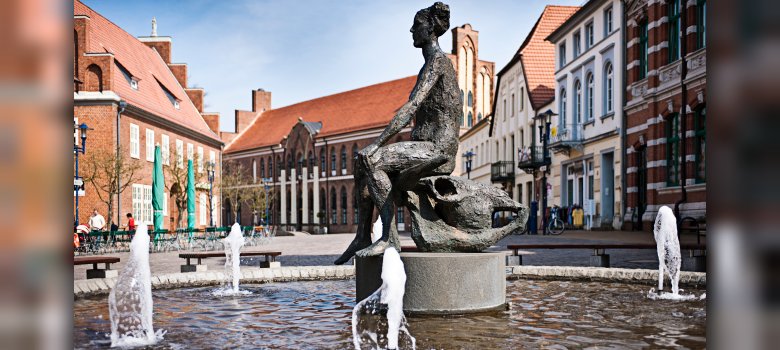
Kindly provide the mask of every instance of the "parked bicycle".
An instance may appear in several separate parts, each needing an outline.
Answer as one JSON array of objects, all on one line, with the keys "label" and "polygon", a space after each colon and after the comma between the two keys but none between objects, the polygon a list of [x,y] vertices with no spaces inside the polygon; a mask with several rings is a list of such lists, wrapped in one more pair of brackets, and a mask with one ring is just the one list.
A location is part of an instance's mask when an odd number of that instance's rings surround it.
[{"label": "parked bicycle", "polygon": [[550,220],[548,224],[548,233],[552,235],[559,235],[565,231],[565,226],[563,220],[559,218],[558,214],[560,207],[554,204],[550,211],[551,215]]}]

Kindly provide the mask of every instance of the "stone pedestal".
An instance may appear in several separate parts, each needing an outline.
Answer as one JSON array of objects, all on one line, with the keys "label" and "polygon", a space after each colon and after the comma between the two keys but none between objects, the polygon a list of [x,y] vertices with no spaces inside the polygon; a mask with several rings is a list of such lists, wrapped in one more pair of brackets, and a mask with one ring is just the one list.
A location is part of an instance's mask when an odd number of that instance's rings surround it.
[{"label": "stone pedestal", "polygon": [[181,269],[180,269],[182,273],[191,272],[202,272],[207,271],[207,265],[203,264],[198,264],[194,265],[180,265]]},{"label": "stone pedestal", "polygon": [[520,255],[507,255],[506,258],[506,266],[518,266],[522,265],[522,256]]},{"label": "stone pedestal", "polygon": [[[413,314],[460,314],[504,309],[506,305],[505,253],[448,253],[409,252],[400,254],[407,276],[404,300],[404,311]],[[368,296],[381,286],[382,257],[356,258],[357,301]]]},{"label": "stone pedestal", "polygon": [[118,272],[117,270],[95,269],[88,269],[86,273],[87,277],[87,279],[104,278],[109,278],[116,277],[118,276]]}]

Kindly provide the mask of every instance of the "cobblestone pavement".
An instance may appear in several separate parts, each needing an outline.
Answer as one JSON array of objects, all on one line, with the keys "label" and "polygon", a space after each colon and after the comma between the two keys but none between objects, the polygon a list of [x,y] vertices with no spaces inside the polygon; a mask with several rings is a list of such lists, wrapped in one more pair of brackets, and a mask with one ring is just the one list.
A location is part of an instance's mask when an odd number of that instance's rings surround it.
[{"label": "cobblestone pavement", "polygon": [[[311,235],[276,237],[268,244],[260,246],[246,247],[242,251],[281,251],[282,255],[277,260],[284,266],[313,266],[332,265],[335,260],[353,239],[354,234],[332,234],[328,235]],[[519,235],[511,235],[498,242],[496,246],[490,248],[491,251],[505,251],[508,244],[532,244],[593,243],[597,242],[608,243],[654,243],[652,233],[617,231],[568,231],[559,236]],[[574,250],[534,250],[522,252],[524,265],[577,266],[588,266],[591,251],[586,249]],[[611,267],[657,269],[657,258],[655,250],[609,250]],[[178,252],[150,253],[150,265],[152,274],[173,273],[179,272],[184,259],[178,258]],[[223,271],[225,258],[210,258],[203,260],[210,271]],[[121,269],[128,258],[129,253],[125,252],[104,255],[120,257],[120,263],[112,265],[112,269]],[[88,265],[74,266],[74,279],[85,279]],[[264,258],[244,258],[241,265],[256,265]],[[413,242],[408,234],[401,234],[401,241],[403,246],[413,246]],[[680,243],[696,243],[696,236],[683,236]]]}]

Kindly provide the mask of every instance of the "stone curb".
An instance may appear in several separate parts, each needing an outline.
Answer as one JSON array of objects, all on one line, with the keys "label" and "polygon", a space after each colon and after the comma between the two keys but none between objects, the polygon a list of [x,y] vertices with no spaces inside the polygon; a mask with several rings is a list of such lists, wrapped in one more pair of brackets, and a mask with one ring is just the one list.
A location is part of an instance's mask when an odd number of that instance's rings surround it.
[{"label": "stone curb", "polygon": [[[507,279],[547,279],[580,280],[632,283],[651,283],[651,285],[656,286],[658,279],[658,270],[640,269],[612,268],[590,267],[558,266],[531,266],[526,265],[507,267]],[[706,287],[706,273],[702,272],[680,271],[680,285],[692,287]],[[668,275],[665,281],[665,286],[669,286]]]},{"label": "stone curb", "polygon": [[[240,283],[264,283],[279,282],[348,279],[354,277],[355,270],[353,265],[343,266],[302,266],[271,268],[260,268],[242,267]],[[205,271],[201,272],[175,273],[155,275],[151,277],[152,289],[160,289],[217,285],[222,284],[225,278],[224,271]],[[99,295],[107,295],[116,283],[116,278],[74,280],[74,299]]]},{"label": "stone curb", "polygon": [[[546,279],[581,280],[632,283],[650,283],[654,286],[657,281],[658,271],[645,269],[606,268],[590,267],[556,266],[524,266],[506,266],[507,279]],[[263,283],[301,281],[350,279],[355,276],[355,269],[353,265],[333,266],[299,266],[272,268],[260,268],[242,267],[241,283]],[[206,271],[200,272],[160,274],[151,277],[152,289],[160,289],[201,286],[218,285],[224,283],[225,274],[221,271]],[[115,284],[116,278],[74,280],[74,298],[78,299],[83,297],[108,294]],[[706,287],[706,273],[698,272],[681,271],[680,286]],[[668,280],[664,283],[668,285]]]}]

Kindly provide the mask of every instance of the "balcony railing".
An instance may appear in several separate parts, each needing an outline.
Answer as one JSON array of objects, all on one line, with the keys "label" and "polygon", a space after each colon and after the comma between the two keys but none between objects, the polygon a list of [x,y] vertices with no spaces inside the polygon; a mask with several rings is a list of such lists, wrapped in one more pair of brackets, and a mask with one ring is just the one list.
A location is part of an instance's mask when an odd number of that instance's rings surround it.
[{"label": "balcony railing", "polygon": [[514,180],[514,161],[500,161],[491,164],[491,182],[499,182],[510,181]]},{"label": "balcony railing", "polygon": [[550,135],[550,142],[549,146],[554,150],[576,148],[581,147],[583,139],[583,128],[582,124],[566,124],[552,127]]},{"label": "balcony railing", "polygon": [[518,168],[525,170],[531,171],[540,167],[544,165],[548,165],[549,159],[545,160],[542,146],[535,146],[521,149],[518,155]]}]

